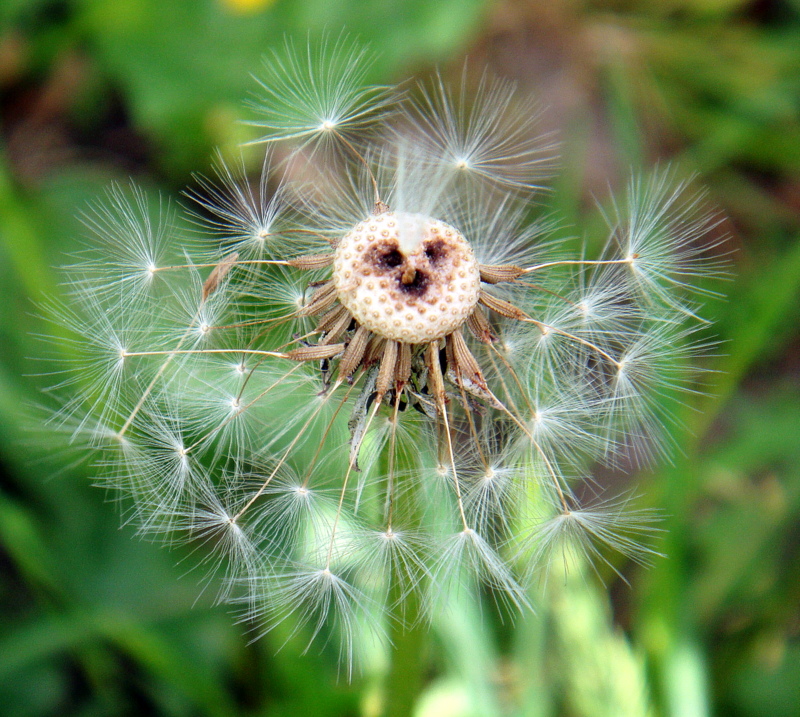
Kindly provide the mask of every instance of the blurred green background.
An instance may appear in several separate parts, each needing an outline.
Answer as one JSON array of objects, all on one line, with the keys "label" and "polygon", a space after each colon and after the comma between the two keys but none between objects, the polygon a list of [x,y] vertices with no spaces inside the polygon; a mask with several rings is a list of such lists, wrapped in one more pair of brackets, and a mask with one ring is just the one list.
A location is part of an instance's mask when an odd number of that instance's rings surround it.
[{"label": "blurred green background", "polygon": [[86,234],[77,216],[113,180],[130,178],[172,197],[210,165],[214,147],[231,156],[246,135],[242,106],[264,53],[284,38],[345,27],[378,50],[374,80],[395,81],[439,67],[446,73],[486,65],[535,95],[544,110],[541,127],[557,132],[562,160],[541,209],[594,235],[602,222],[593,202],[636,170],[669,161],[681,176],[696,175],[721,214],[734,269],[727,300],[707,307],[722,342],[708,395],[692,399],[680,419],[674,462],[623,480],[666,516],[659,549],[668,555],[646,570],[617,564],[630,583],[573,574],[533,596],[538,612],[501,624],[486,605],[447,616],[434,623],[418,658],[425,661],[423,691],[405,695],[417,715],[444,717],[508,715],[554,716],[787,717],[800,714],[800,254],[800,0],[303,0],[4,0],[0,6],[0,715],[400,715],[412,707],[385,700],[388,665],[378,658],[350,683],[338,672],[335,647],[317,645],[301,658],[302,639],[274,633],[258,641],[223,608],[213,606],[213,585],[202,593],[181,552],[134,539],[112,497],[91,486],[83,457],[41,427],[37,411],[52,363],[36,358],[66,349],[44,348],[37,335],[60,331],[38,317],[37,303],[60,294],[58,271]]}]

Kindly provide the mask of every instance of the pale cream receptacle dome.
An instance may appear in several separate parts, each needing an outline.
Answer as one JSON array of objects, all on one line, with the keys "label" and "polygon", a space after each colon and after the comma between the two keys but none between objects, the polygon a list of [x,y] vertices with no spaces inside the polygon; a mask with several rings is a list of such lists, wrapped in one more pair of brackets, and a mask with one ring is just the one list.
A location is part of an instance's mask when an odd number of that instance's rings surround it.
[{"label": "pale cream receptacle dome", "polygon": [[420,214],[386,211],[363,220],[345,235],[337,247],[333,267],[333,280],[340,301],[361,325],[378,335],[394,341],[412,344],[429,342],[447,336],[462,325],[478,303],[481,282],[479,267],[469,243],[457,229],[441,221]]}]

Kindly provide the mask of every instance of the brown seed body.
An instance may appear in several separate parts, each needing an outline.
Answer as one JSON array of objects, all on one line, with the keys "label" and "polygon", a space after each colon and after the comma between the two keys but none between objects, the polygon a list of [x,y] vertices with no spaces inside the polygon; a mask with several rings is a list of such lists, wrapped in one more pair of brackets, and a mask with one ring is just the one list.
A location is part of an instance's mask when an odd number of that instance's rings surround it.
[{"label": "brown seed body", "polygon": [[391,340],[406,343],[425,343],[445,336],[463,324],[478,302],[481,282],[479,267],[471,248],[459,231],[444,222],[420,215],[400,212],[385,212],[361,221],[339,242],[334,261],[333,280],[340,301],[360,324],[374,333]]}]

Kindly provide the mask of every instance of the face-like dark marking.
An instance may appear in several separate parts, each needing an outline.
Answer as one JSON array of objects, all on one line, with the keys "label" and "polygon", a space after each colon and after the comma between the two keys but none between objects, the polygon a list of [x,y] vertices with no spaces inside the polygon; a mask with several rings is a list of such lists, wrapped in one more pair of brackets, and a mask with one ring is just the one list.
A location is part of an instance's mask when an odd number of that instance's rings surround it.
[{"label": "face-like dark marking", "polygon": [[[365,262],[371,265],[379,275],[390,277],[400,291],[406,295],[419,298],[424,295],[430,283],[430,278],[428,273],[420,269],[412,269],[413,276],[409,281],[406,273],[409,269],[410,260],[401,253],[396,242],[389,240],[382,241],[369,249],[365,256]],[[436,245],[433,249],[434,256],[440,255],[441,251]],[[433,262],[426,248],[425,256],[432,264]],[[443,242],[429,242],[433,245],[443,244]],[[414,263],[418,265],[418,260]]]}]

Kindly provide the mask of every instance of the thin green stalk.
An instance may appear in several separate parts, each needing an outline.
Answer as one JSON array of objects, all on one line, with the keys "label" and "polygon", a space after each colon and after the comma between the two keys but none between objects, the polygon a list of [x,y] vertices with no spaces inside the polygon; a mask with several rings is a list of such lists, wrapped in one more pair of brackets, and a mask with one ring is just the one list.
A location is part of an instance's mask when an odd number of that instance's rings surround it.
[{"label": "thin green stalk", "polygon": [[[384,698],[384,717],[406,717],[412,715],[417,700],[422,690],[426,662],[428,630],[422,619],[421,596],[426,585],[420,583],[409,594],[407,577],[395,571],[391,577],[389,597],[392,610],[389,634],[392,645]],[[420,527],[422,517],[418,506],[425,504],[421,497],[410,495],[401,506],[393,502],[389,512],[389,526],[393,527],[398,519],[406,526],[416,529]],[[383,468],[390,477],[386,488],[391,494],[396,492],[395,482],[398,474],[408,476],[407,466],[396,466],[395,442],[393,438]],[[420,483],[413,481],[404,491],[417,492],[423,489]]]},{"label": "thin green stalk", "polygon": [[[415,592],[405,598],[402,615],[395,615],[390,631],[390,637],[393,644],[385,694],[384,717],[407,717],[413,714],[413,710],[422,688],[424,680],[427,630],[420,620],[420,602],[419,593]],[[391,597],[394,603],[401,597],[403,588],[396,579],[392,580]]]}]

